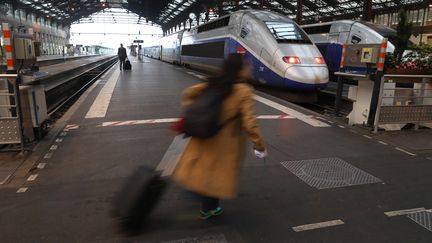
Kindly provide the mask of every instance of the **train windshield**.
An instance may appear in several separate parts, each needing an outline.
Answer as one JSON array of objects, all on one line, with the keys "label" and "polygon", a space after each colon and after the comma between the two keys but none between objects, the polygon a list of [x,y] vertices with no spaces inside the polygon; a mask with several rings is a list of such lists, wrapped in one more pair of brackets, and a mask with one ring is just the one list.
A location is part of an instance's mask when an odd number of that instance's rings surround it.
[{"label": "train windshield", "polygon": [[386,26],[372,23],[364,21],[359,22],[365,25],[375,31],[382,36],[386,38],[392,43],[394,43],[395,39],[397,36],[397,32],[393,29]]},{"label": "train windshield", "polygon": [[268,21],[266,22],[265,22],[268,28],[273,35],[276,40],[281,43],[302,43],[311,44],[311,42],[307,35],[297,26],[294,23],[277,21]]}]

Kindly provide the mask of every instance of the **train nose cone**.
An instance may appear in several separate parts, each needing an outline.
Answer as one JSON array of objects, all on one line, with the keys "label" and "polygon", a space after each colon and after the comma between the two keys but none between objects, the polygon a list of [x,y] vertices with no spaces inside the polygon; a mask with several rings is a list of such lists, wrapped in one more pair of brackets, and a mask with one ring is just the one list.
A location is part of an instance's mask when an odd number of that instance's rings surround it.
[{"label": "train nose cone", "polygon": [[288,68],[285,75],[286,78],[294,81],[300,83],[307,85],[322,85],[328,83],[329,79],[329,75],[328,70],[326,66],[293,66],[289,68]]}]

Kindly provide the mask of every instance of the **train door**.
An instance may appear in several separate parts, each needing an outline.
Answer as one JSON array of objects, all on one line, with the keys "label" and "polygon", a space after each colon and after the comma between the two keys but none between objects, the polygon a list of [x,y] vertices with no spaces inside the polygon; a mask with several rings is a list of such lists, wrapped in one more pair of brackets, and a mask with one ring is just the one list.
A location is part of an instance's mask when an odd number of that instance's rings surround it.
[{"label": "train door", "polygon": [[179,32],[176,40],[175,45],[173,48],[175,49],[175,56],[174,56],[176,64],[181,64],[181,49],[182,39],[184,31],[184,30]]}]

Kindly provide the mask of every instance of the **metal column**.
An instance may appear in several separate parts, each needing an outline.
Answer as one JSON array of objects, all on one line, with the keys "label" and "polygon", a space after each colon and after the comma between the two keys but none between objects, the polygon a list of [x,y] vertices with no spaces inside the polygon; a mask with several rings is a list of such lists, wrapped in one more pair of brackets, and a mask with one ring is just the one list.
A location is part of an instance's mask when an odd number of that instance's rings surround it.
[{"label": "metal column", "polygon": [[296,20],[297,24],[301,25],[303,16],[303,0],[297,0],[297,11]]},{"label": "metal column", "polygon": [[363,13],[363,17],[362,19],[366,21],[372,21],[373,16],[372,11],[372,7],[373,1],[371,0],[364,0]]}]

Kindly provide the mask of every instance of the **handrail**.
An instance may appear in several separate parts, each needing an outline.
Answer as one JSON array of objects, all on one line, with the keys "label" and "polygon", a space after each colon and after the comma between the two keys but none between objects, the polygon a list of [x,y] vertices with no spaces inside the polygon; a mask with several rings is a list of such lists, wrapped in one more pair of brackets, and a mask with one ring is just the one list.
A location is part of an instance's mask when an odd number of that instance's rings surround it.
[{"label": "handrail", "polygon": [[409,78],[432,78],[432,75],[428,74],[421,75],[417,74],[416,75],[402,74],[384,74],[384,76],[385,78],[390,77],[395,77],[398,78],[396,77],[406,78],[404,77]]},{"label": "handrail", "polygon": [[14,113],[11,112],[8,117],[0,117],[0,123],[7,125],[5,126],[0,126],[3,132],[9,133],[16,134],[11,137],[0,137],[0,144],[20,144],[22,154],[24,151],[24,140],[22,122],[21,104],[20,99],[18,74],[0,74],[0,78],[6,81],[12,88],[11,90],[4,90],[9,92],[7,96],[13,97],[12,104],[10,104],[0,105],[1,108],[9,108],[14,111]]},{"label": "handrail", "polygon": [[[432,80],[432,75],[426,74],[422,75],[416,74],[385,74],[381,80],[381,85],[379,97],[379,101],[377,107],[374,124],[374,132],[378,132],[379,125],[390,124],[415,123],[415,129],[418,129],[420,123],[432,122],[431,116],[423,116],[423,114],[430,114],[430,110],[432,109],[432,104],[430,104],[430,100],[432,97],[429,93],[432,89],[428,87],[430,80]],[[387,83],[388,78],[412,78],[421,79],[421,82],[416,82],[421,88],[384,88],[384,83]],[[407,105],[385,105],[381,102],[388,99],[409,99]],[[395,93],[398,90],[405,90],[409,89],[413,91],[412,95],[403,94],[399,95]],[[384,91],[388,91],[395,92],[388,96],[384,96]],[[386,113],[386,120],[381,121],[382,112]],[[412,104],[409,104],[409,101],[416,101]],[[403,109],[403,114],[397,111]],[[385,108],[385,110],[381,111]]]}]

